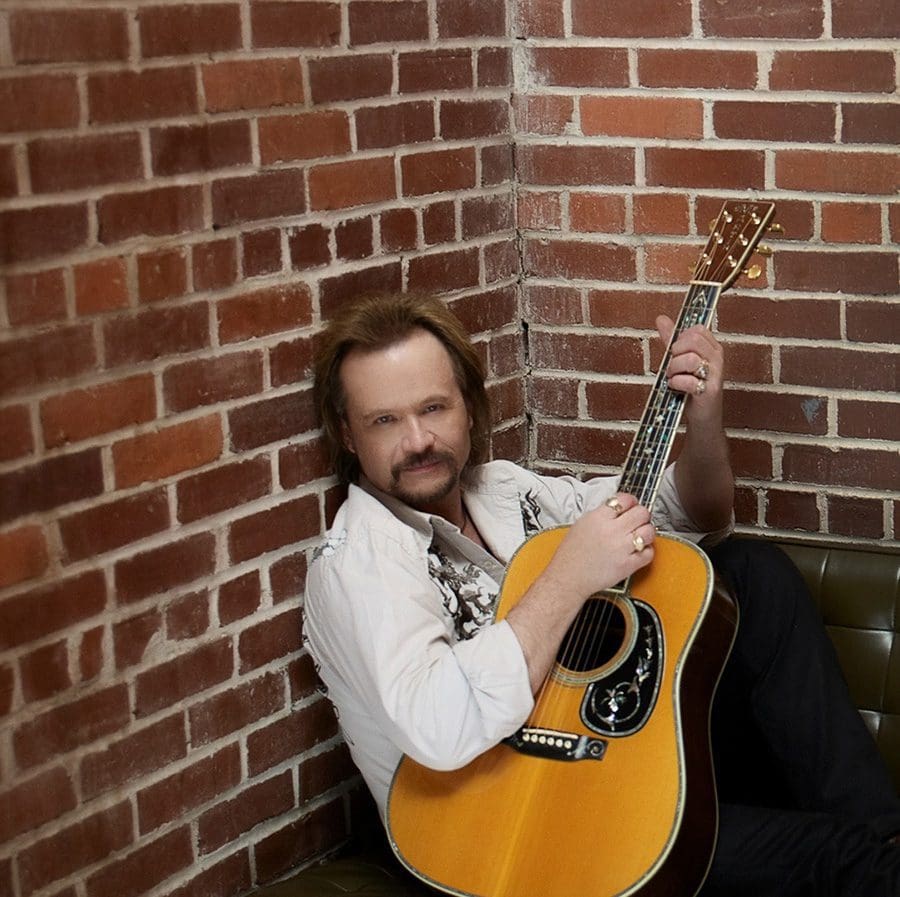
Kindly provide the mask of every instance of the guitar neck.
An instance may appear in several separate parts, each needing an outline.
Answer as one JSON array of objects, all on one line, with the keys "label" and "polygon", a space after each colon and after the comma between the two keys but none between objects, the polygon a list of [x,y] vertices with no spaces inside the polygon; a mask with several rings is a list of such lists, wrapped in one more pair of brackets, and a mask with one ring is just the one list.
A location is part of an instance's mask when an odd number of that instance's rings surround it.
[{"label": "guitar neck", "polygon": [[671,356],[671,345],[683,331],[698,324],[709,327],[723,284],[695,281],[691,285],[682,308],[671,339],[660,364],[659,372],[645,408],[637,431],[626,459],[621,479],[620,490],[635,496],[643,506],[652,507],[671,451],[686,399],[684,394],[671,390],[667,383],[666,372]]}]

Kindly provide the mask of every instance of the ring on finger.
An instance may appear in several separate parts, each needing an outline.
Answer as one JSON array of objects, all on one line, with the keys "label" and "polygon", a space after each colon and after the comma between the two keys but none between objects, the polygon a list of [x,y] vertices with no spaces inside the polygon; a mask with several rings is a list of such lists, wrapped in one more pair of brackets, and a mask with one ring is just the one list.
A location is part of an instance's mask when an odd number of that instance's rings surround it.
[{"label": "ring on finger", "polygon": [[706,386],[706,382],[700,378],[696,384],[694,391],[695,395],[700,396],[705,392]]},{"label": "ring on finger", "polygon": [[624,507],[615,496],[614,496],[606,501],[606,505],[612,509],[617,516],[624,512]]},{"label": "ring on finger", "polygon": [[644,539],[637,533],[632,534],[632,540],[633,548],[635,553],[640,553],[646,546]]},{"label": "ring on finger", "polygon": [[702,357],[697,368],[695,369],[694,374],[699,380],[705,380],[708,378],[710,371],[709,361]]}]

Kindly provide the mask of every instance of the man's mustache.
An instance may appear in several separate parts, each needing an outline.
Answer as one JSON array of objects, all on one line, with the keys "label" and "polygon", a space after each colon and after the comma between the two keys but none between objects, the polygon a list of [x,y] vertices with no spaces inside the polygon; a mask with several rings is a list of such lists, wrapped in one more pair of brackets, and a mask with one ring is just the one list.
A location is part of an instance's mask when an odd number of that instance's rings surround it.
[{"label": "man's mustache", "polygon": [[452,454],[445,452],[439,452],[430,451],[426,452],[409,455],[400,462],[392,467],[392,476],[396,480],[403,471],[440,462],[453,463],[453,458]]}]

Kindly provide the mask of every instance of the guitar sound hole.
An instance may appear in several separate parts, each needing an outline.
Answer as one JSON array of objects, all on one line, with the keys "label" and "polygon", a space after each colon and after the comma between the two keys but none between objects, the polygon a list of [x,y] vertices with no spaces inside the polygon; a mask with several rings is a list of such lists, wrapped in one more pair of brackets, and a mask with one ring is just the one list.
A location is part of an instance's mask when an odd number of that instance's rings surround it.
[{"label": "guitar sound hole", "polygon": [[604,598],[592,598],[586,603],[568,631],[559,649],[556,660],[559,665],[572,672],[583,673],[601,667],[609,662],[621,648],[626,636],[626,619],[621,609],[614,603]]}]

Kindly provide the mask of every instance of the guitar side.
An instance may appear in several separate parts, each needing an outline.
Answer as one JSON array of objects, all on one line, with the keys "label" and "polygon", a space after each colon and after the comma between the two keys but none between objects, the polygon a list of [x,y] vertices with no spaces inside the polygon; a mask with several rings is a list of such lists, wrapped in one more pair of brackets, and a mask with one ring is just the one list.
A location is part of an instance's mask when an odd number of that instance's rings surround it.
[{"label": "guitar side", "polygon": [[[716,683],[734,637],[736,610],[714,587],[708,558],[695,546],[674,536],[657,536],[655,562],[632,577],[628,598],[651,607],[660,620],[659,681],[653,710],[633,732],[599,736],[606,743],[602,757],[570,761],[539,757],[502,742],[457,771],[436,772],[404,757],[392,783],[387,810],[389,837],[397,856],[414,873],[436,888],[468,897],[549,897],[635,895],[694,894],[703,882],[714,847],[717,818],[715,788],[709,749],[709,711]],[[541,726],[598,741],[598,732],[584,724],[583,706],[590,687],[556,666],[535,711]],[[500,595],[497,618],[502,620],[544,568],[567,530],[563,527],[539,533],[522,546],[511,562]],[[614,656],[599,673],[615,678],[618,661]]]}]

